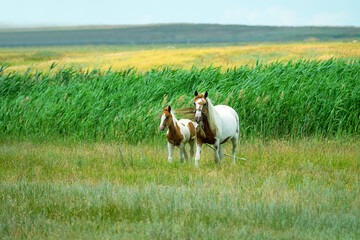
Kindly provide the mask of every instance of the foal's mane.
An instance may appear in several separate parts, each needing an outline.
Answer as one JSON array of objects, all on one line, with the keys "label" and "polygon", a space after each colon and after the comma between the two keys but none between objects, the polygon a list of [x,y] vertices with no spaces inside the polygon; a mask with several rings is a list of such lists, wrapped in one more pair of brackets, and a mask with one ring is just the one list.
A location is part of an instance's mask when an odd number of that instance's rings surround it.
[{"label": "foal's mane", "polygon": [[174,124],[177,122],[178,122],[178,120],[175,115],[174,110],[173,110],[169,113],[173,116],[172,117]]}]

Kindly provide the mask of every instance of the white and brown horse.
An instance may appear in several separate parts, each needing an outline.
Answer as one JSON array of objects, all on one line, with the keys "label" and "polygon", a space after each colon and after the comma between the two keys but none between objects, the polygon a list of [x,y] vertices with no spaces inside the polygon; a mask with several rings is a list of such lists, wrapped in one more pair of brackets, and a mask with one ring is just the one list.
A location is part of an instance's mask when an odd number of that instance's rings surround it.
[{"label": "white and brown horse", "polygon": [[225,105],[218,105],[214,106],[208,97],[208,93],[206,90],[205,94],[199,94],[195,90],[194,106],[195,104],[195,119],[198,124],[196,129],[197,141],[195,164],[197,166],[200,159],[201,148],[203,143],[214,145],[214,159],[215,163],[218,163],[219,157],[222,162],[224,156],[221,145],[229,140],[232,140],[232,155],[234,165],[235,163],[235,154],[239,136],[239,119],[238,115],[234,109]]},{"label": "white and brown horse", "polygon": [[180,153],[180,161],[183,162],[188,160],[188,156],[185,148],[185,144],[189,142],[190,148],[190,162],[191,164],[194,153],[196,133],[195,130],[197,124],[192,122],[191,120],[185,119],[177,120],[175,116],[171,110],[170,106],[164,108],[161,117],[161,122],[159,128],[163,132],[168,126],[167,136],[169,156],[168,155],[168,160],[171,164],[173,157],[173,150],[175,146],[179,147]]}]

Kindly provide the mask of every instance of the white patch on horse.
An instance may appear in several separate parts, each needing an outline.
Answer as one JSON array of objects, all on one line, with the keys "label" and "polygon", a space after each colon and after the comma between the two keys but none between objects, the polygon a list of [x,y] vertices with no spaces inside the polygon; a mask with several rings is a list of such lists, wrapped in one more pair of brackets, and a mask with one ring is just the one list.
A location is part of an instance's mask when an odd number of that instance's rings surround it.
[{"label": "white patch on horse", "polygon": [[[220,144],[225,142],[230,139],[231,139],[233,147],[232,152],[233,163],[235,164],[235,153],[238,139],[239,135],[239,119],[238,115],[234,109],[228,106],[224,105],[220,105],[214,106],[209,98],[200,98],[195,101],[196,110],[195,115],[195,119],[200,120],[199,125],[200,126],[199,131],[202,127],[203,120],[200,115],[204,114],[202,111],[203,104],[207,102],[207,110],[206,116],[209,127],[211,131],[215,133],[214,140],[215,138],[214,148],[214,159],[217,164],[219,157],[221,161],[223,157],[222,150]],[[197,149],[195,159],[195,165],[198,166],[198,162],[200,159],[201,145],[202,147],[203,141],[200,135],[197,135],[198,141],[197,145]],[[206,92],[205,97],[208,96]]]}]

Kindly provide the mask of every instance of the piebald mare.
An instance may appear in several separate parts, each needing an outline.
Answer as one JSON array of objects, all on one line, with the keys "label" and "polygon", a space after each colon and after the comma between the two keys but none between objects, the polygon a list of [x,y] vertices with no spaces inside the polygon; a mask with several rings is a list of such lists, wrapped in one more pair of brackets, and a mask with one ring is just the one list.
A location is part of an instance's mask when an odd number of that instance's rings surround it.
[{"label": "piebald mare", "polygon": [[219,157],[222,162],[224,156],[221,145],[229,140],[232,142],[232,152],[233,164],[235,164],[235,154],[239,136],[239,119],[238,115],[234,109],[225,105],[218,105],[214,106],[208,97],[208,93],[206,90],[205,94],[199,94],[196,90],[194,102],[195,108],[195,119],[198,124],[196,131],[197,139],[196,148],[195,165],[198,166],[202,145],[204,143],[210,144],[214,146],[214,159],[215,163],[218,163]]},{"label": "piebald mare", "polygon": [[190,162],[191,164],[194,153],[195,142],[196,134],[195,129],[197,125],[190,120],[186,119],[177,120],[175,116],[171,110],[170,106],[164,108],[161,117],[161,122],[159,128],[163,132],[168,126],[167,136],[169,156],[168,154],[168,160],[171,164],[173,157],[173,150],[175,146],[179,147],[180,153],[180,161],[183,162],[184,160],[187,161],[188,157],[187,153],[185,149],[185,144],[189,142],[190,148]]}]

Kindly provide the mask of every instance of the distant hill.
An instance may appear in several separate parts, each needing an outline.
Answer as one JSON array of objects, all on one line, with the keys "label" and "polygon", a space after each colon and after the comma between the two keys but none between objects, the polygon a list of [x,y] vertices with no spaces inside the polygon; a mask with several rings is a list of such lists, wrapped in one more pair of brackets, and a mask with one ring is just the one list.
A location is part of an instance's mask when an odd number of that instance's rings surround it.
[{"label": "distant hill", "polygon": [[221,42],[225,43],[238,42],[263,42],[319,40],[324,41],[329,40],[360,39],[360,27],[285,27],[263,26],[230,25],[208,24],[160,24],[158,25],[124,26],[104,27],[98,26],[90,27],[68,28],[20,29],[16,30],[10,29],[0,31],[0,47],[31,46],[75,45],[96,44],[155,44],[178,43],[217,43]]}]

